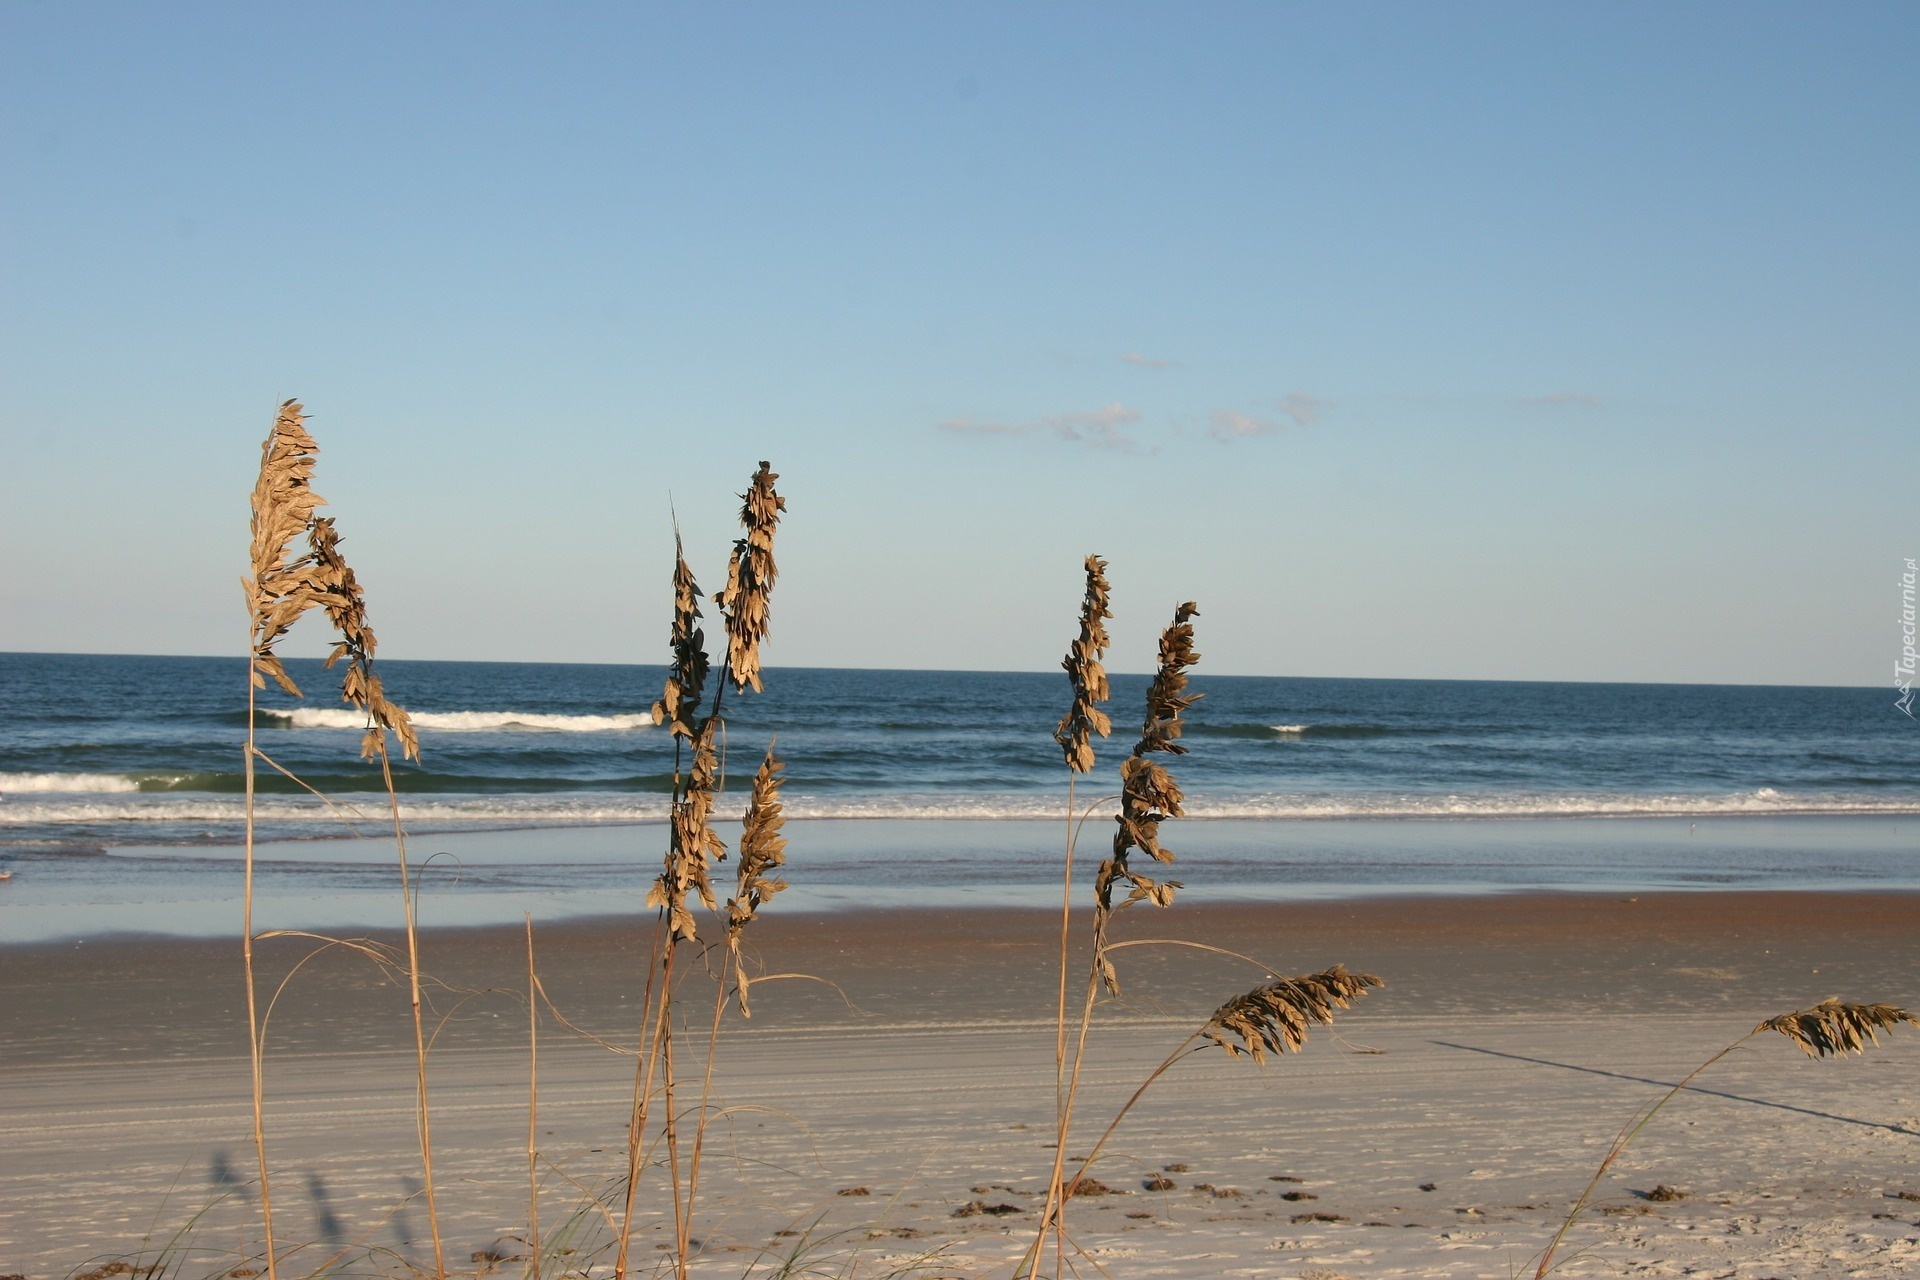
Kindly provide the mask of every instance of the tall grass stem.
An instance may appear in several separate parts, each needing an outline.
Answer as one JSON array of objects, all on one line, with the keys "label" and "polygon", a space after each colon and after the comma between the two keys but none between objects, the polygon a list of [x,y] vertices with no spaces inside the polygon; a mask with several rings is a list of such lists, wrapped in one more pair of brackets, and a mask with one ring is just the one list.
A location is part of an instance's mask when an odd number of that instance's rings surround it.
[{"label": "tall grass stem", "polygon": [[538,1118],[538,989],[532,917],[530,912],[524,915],[527,946],[529,1031],[529,1094],[527,1152],[529,1187],[528,1255],[530,1262],[530,1280],[541,1280],[537,1130]]},{"label": "tall grass stem", "polygon": [[253,925],[255,853],[255,753],[257,702],[257,664],[250,656],[248,691],[248,726],[244,767],[244,822],[245,864],[243,900],[243,953],[249,1025],[252,1129],[258,1167],[266,1264],[269,1280],[277,1280],[277,1261],[273,1230],[270,1181],[264,1123],[264,1083],[261,1029],[258,1011],[254,951],[255,933]]},{"label": "tall grass stem", "polygon": [[423,1027],[417,923],[417,896],[410,873],[405,836],[384,731],[378,738],[378,756],[389,801],[400,870],[408,948],[408,977],[416,1053],[417,1127],[422,1160],[424,1191],[437,1276],[444,1280],[446,1272],[433,1169],[426,1044]]}]

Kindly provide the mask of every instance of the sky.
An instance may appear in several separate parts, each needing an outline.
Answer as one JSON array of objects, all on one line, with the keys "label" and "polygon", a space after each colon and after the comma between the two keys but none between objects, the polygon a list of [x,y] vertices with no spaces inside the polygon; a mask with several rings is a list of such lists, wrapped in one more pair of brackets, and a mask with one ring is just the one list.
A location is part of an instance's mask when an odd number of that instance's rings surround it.
[{"label": "sky", "polygon": [[[1085,554],[1109,559],[1117,671],[1145,670],[1175,604],[1196,599],[1202,669],[1220,674],[1891,685],[1905,558],[1920,555],[1913,482],[1920,435],[1920,8],[1903,4],[106,4],[15,0],[0,15],[0,651],[244,653],[247,494],[277,403],[300,397],[322,450],[317,480],[367,594],[383,657],[649,663],[666,659],[675,515],[702,585],[718,590],[745,482],[764,457],[787,495],[769,665],[1042,670],[1073,637]],[[307,622],[287,651],[319,653],[325,636]]]}]

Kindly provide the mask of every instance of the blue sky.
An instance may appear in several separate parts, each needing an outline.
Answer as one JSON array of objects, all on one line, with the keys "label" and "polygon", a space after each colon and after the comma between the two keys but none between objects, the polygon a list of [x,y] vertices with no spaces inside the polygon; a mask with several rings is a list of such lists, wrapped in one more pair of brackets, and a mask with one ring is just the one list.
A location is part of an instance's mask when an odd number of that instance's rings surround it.
[{"label": "blue sky", "polygon": [[1920,11],[1908,5],[138,5],[11,3],[0,18],[0,649],[212,653],[242,649],[246,492],[276,402],[303,397],[323,449],[320,475],[389,657],[660,661],[665,652],[673,502],[702,581],[718,588],[738,492],[764,456],[790,498],[769,660],[778,665],[1049,668],[1070,639],[1084,553],[1112,561],[1118,670],[1143,670],[1171,606],[1195,597],[1208,669],[1259,674],[1886,684],[1898,649],[1898,572],[1920,546],[1914,491],[1920,304]]}]

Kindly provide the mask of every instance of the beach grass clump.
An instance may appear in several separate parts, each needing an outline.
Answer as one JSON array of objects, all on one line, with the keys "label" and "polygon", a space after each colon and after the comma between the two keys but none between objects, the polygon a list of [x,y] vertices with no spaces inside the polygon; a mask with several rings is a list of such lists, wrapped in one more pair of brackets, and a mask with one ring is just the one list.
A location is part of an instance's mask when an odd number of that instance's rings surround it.
[{"label": "beach grass clump", "polygon": [[[711,664],[701,626],[700,592],[676,532],[676,561],[673,579],[674,607],[670,638],[671,662],[661,698],[651,708],[655,724],[664,724],[687,753],[685,773],[677,757],[666,866],[648,895],[647,906],[664,911],[673,941],[694,941],[698,925],[687,905],[690,892],[708,911],[717,908],[707,869],[728,852],[712,825],[713,804],[720,787],[719,737],[724,725],[722,710],[725,683],[716,688],[711,709],[703,716],[700,709]],[[787,503],[773,486],[778,477],[763,460],[742,497],[740,520],[746,534],[734,543],[726,587],[711,598],[721,611],[728,646],[726,673],[738,693],[763,691],[759,653],[770,626],[770,596],[778,575],[773,538]]]},{"label": "beach grass clump", "polygon": [[[1095,879],[1091,958],[1070,1070],[1066,1068],[1066,974],[1070,961],[1070,917],[1073,858],[1081,818],[1075,810],[1074,783],[1094,762],[1091,734],[1110,730],[1110,719],[1096,705],[1110,692],[1102,660],[1109,641],[1105,623],[1111,616],[1105,560],[1091,554],[1084,562],[1086,577],[1079,631],[1063,663],[1074,692],[1070,705],[1055,734],[1069,764],[1069,824],[1064,879],[1061,943],[1061,987],[1056,1030],[1056,1146],[1041,1229],[1025,1274],[1037,1275],[1041,1245],[1050,1226],[1056,1237],[1056,1269],[1063,1264],[1064,1230],[1060,1220],[1069,1193],[1064,1182],[1065,1157],[1096,1004],[1101,987],[1118,996],[1121,986],[1109,953],[1109,925],[1114,912],[1144,900],[1168,907],[1181,883],[1157,880],[1129,868],[1129,852],[1142,847],[1159,862],[1175,860],[1158,840],[1159,822],[1182,813],[1180,788],[1167,769],[1145,759],[1150,753],[1185,754],[1179,742],[1182,715],[1201,695],[1187,693],[1187,672],[1201,656],[1194,650],[1192,618],[1199,614],[1194,602],[1181,603],[1159,641],[1159,661],[1147,695],[1142,735],[1121,767],[1122,788],[1112,855],[1101,862]],[[1116,905],[1113,888],[1124,881],[1134,886],[1129,896]]]},{"label": "beach grass clump", "polygon": [[1229,955],[1205,944],[1170,944],[1158,939],[1113,943],[1109,929],[1116,913],[1142,902],[1168,908],[1183,885],[1136,868],[1129,859],[1138,851],[1157,863],[1173,863],[1176,855],[1160,840],[1162,823],[1185,815],[1185,794],[1177,778],[1157,757],[1186,755],[1182,738],[1187,713],[1203,695],[1190,690],[1189,672],[1199,661],[1193,621],[1200,613],[1195,601],[1180,603],[1159,639],[1156,667],[1146,695],[1141,735],[1120,767],[1120,789],[1110,856],[1103,860],[1095,877],[1090,964],[1070,1072],[1065,1069],[1066,993],[1073,856],[1082,816],[1074,805],[1074,782],[1094,766],[1093,736],[1110,732],[1110,719],[1099,707],[1110,695],[1104,664],[1111,597],[1104,560],[1088,555],[1079,631],[1062,664],[1072,687],[1072,700],[1054,732],[1069,769],[1068,833],[1061,943],[1061,994],[1056,1026],[1056,1149],[1040,1225],[1016,1272],[1032,1280],[1042,1267],[1048,1236],[1054,1239],[1055,1275],[1067,1271],[1066,1204],[1099,1184],[1086,1173],[1118,1127],[1155,1082],[1184,1057],[1211,1042],[1235,1056],[1245,1054],[1264,1064],[1266,1055],[1298,1050],[1305,1042],[1308,1026],[1330,1024],[1333,1014],[1383,982],[1378,977],[1337,966],[1291,980],[1268,970],[1270,981],[1223,1004],[1152,1071],[1119,1110],[1069,1178],[1066,1154],[1086,1059],[1089,1031],[1101,990],[1116,998],[1122,991],[1112,953],[1130,945],[1189,945]]},{"label": "beach grass clump", "polygon": [[617,1280],[629,1275],[634,1214],[656,1083],[662,1104],[661,1126],[675,1219],[674,1273],[685,1278],[693,1247],[691,1220],[707,1123],[713,1061],[730,978],[737,984],[740,1009],[746,1015],[749,980],[741,961],[739,934],[784,884],[768,875],[785,861],[778,774],[783,767],[770,750],[756,777],[747,812],[738,886],[724,913],[727,930],[690,1157],[681,1156],[674,1039],[676,964],[680,947],[698,942],[699,926],[691,904],[718,911],[710,870],[729,853],[712,824],[723,780],[724,695],[763,691],[760,651],[769,630],[771,593],[778,576],[774,536],[787,503],[774,487],[778,475],[762,460],[741,497],[740,522],[745,533],[732,546],[726,587],[710,599],[719,609],[727,640],[726,669],[705,703],[711,664],[701,623],[701,594],[676,530],[669,668],[661,698],[651,707],[654,723],[667,726],[676,744],[666,857],[645,901],[659,919],[642,1009],[642,1029],[629,1122],[627,1171],[614,1271]]},{"label": "beach grass clump", "polygon": [[[1159,883],[1127,866],[1130,850],[1145,846],[1156,860],[1174,860],[1158,841],[1158,822],[1181,813],[1179,788],[1169,771],[1157,765],[1144,769],[1140,763],[1149,752],[1182,753],[1180,716],[1200,695],[1186,693],[1187,671],[1196,661],[1191,620],[1199,611],[1191,601],[1180,605],[1159,643],[1160,660],[1147,697],[1142,736],[1122,766],[1121,809],[1111,857],[1102,861],[1095,879],[1092,952],[1070,1071],[1066,1066],[1067,1002],[1073,864],[1078,832],[1084,817],[1077,812],[1074,788],[1078,777],[1093,766],[1092,734],[1110,732],[1110,718],[1097,707],[1111,692],[1102,660],[1107,647],[1110,592],[1104,559],[1089,554],[1084,563],[1086,578],[1078,633],[1062,663],[1073,690],[1071,705],[1054,733],[1069,767],[1068,818],[1060,949],[1060,989],[1056,1028],[1056,1155],[1050,1176],[1042,1237],[1065,1203],[1064,1160],[1095,1007],[1101,988],[1119,994],[1118,974],[1109,956],[1109,921],[1115,911],[1143,900],[1170,906],[1178,881]],[[1134,884],[1133,894],[1115,906],[1113,887],[1124,880]],[[1027,1275],[1036,1275],[1039,1263],[1037,1244]]]}]

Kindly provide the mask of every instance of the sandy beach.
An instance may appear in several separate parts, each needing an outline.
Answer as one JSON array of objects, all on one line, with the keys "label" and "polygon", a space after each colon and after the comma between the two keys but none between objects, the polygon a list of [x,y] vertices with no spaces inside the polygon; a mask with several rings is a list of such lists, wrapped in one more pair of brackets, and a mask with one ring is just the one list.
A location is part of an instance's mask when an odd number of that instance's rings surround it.
[{"label": "sandy beach", "polygon": [[[1531,1266],[1623,1121],[1761,1018],[1831,996],[1920,1005],[1920,895],[1777,892],[1494,896],[1192,906],[1122,916],[1124,937],[1201,940],[1300,974],[1340,962],[1388,981],[1298,1056],[1259,1067],[1212,1050],[1180,1062],[1127,1121],[1093,1173],[1120,1194],[1076,1199],[1068,1221],[1088,1275],[1137,1276],[1508,1276]],[[822,979],[757,986],[751,1023],[728,1019],[715,1076],[715,1124],[696,1218],[700,1276],[738,1276],[799,1249],[830,1272],[877,1276],[919,1262],[924,1275],[1005,1275],[1031,1235],[1051,1158],[1055,913],[1008,909],[779,914],[753,926],[757,963]],[[0,950],[0,1271],[42,1280],[177,1243],[180,1276],[225,1275],[257,1250],[238,943],[132,938]],[[1561,1255],[1565,1275],[1902,1276],[1920,1266],[1920,1035],[1904,1030],[1863,1058],[1814,1062],[1774,1035],[1726,1059],[1657,1117],[1608,1177]],[[428,1258],[411,1109],[412,1072],[405,995],[364,961],[336,948],[303,967],[273,1013],[267,1088],[277,1217],[301,1275],[335,1255]],[[430,930],[423,963],[448,988],[432,1072],[439,1203],[450,1260],[469,1270],[524,1252],[528,1076],[525,939],[517,929]],[[593,1249],[592,1195],[605,1193],[620,1166],[632,1061],[542,1018],[539,1102],[542,1232]],[[1121,952],[1125,1000],[1101,1007],[1072,1155],[1078,1155],[1147,1071],[1222,1001],[1258,983],[1258,970],[1186,947]],[[538,927],[538,968],[550,998],[583,1033],[632,1044],[650,921],[603,919]],[[662,1180],[643,1187],[645,1253],[671,1235]],[[275,978],[312,945],[285,938],[262,945]],[[704,1029],[712,989],[697,975],[683,995],[689,1023]]]}]

